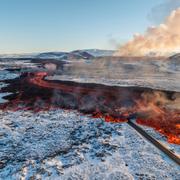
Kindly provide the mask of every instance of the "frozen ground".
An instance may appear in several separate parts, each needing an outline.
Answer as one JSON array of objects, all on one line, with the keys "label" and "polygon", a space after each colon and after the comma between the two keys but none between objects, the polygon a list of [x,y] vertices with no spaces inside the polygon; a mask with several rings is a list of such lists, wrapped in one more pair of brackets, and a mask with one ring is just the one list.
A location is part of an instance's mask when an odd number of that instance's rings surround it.
[{"label": "frozen ground", "polygon": [[100,119],[94,119],[81,115],[76,112],[64,110],[53,110],[46,112],[41,112],[34,114],[31,112],[17,111],[19,112],[0,112],[1,123],[0,130],[0,179],[18,179],[23,178],[28,179],[33,178],[38,179],[100,179],[178,179],[180,178],[180,172],[178,166],[169,160],[152,145],[143,139],[139,134],[126,124],[116,124],[106,123]]},{"label": "frozen ground", "polygon": [[[12,73],[7,72],[9,71],[4,70],[0,70],[0,80],[11,79],[13,79],[19,76],[18,74]],[[0,103],[2,103],[6,102],[6,100],[2,98],[4,97],[10,94],[11,93],[0,93]],[[0,82],[0,90],[1,88],[6,86],[6,84]]]}]

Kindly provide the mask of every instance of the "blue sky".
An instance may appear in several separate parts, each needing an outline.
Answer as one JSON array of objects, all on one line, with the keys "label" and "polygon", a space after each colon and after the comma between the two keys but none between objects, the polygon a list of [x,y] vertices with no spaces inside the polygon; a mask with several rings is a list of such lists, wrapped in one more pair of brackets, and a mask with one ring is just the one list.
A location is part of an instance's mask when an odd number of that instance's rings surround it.
[{"label": "blue sky", "polygon": [[142,33],[152,23],[148,20],[147,16],[151,9],[164,1],[165,0],[0,0],[0,54],[5,53],[17,53],[49,51],[68,51],[78,49],[92,48],[109,49],[114,49],[116,44],[125,42],[136,32]]}]

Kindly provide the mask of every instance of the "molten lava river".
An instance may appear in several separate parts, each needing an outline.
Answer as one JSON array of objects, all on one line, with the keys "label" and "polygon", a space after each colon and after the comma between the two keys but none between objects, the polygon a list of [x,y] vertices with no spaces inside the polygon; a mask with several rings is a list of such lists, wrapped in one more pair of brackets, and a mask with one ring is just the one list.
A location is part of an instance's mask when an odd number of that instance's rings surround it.
[{"label": "molten lava river", "polygon": [[95,118],[104,118],[108,122],[126,122],[130,119],[136,119],[137,123],[151,127],[167,137],[168,142],[176,144],[180,144],[180,111],[179,107],[174,107],[174,105],[180,97],[180,93],[175,92],[155,90],[147,88],[137,87],[118,87],[87,83],[78,83],[67,81],[51,81],[44,79],[48,74],[45,72],[35,72],[33,73],[25,73],[15,79],[2,81],[8,85],[2,88],[0,92],[10,92],[11,94],[5,97],[8,101],[0,105],[0,110],[10,110],[15,111],[20,110],[43,111],[56,108],[72,109],[77,110],[82,113],[91,115]]}]

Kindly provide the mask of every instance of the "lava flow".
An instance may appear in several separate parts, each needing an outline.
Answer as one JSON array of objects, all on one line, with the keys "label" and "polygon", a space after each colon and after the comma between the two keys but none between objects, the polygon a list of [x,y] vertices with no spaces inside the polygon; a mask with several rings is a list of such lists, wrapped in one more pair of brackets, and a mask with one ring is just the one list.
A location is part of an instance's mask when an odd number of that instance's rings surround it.
[{"label": "lava flow", "polygon": [[11,110],[15,111],[20,110],[32,110],[36,112],[39,111],[52,109],[56,108],[73,109],[77,110],[82,113],[91,115],[95,118],[103,118],[108,122],[126,122],[131,118],[137,119],[137,123],[151,127],[167,137],[168,142],[176,144],[180,144],[180,110],[171,106],[180,98],[179,93],[166,91],[162,91],[139,87],[114,87],[97,84],[87,83],[79,83],[67,81],[54,81],[44,80],[48,73],[44,72],[35,72],[33,73],[25,73],[15,79],[2,81],[8,85],[2,88],[0,92],[8,92],[13,93],[4,98],[9,101],[0,105],[0,110]]}]

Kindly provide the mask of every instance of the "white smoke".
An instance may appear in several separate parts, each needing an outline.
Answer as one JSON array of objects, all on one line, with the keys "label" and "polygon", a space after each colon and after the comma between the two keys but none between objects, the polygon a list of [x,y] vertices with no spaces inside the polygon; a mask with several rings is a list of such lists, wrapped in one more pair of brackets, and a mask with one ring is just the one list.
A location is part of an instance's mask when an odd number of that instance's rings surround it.
[{"label": "white smoke", "polygon": [[156,27],[152,27],[148,28],[144,35],[139,35],[141,34],[134,35],[134,38],[121,47],[115,54],[115,55],[120,56],[140,56],[149,55],[164,56],[169,55],[176,52],[180,52],[180,8],[179,8],[175,10],[171,12],[171,13],[167,18],[164,23]]},{"label": "white smoke", "polygon": [[57,69],[57,65],[53,63],[47,63],[43,66],[49,71],[55,71]]}]

